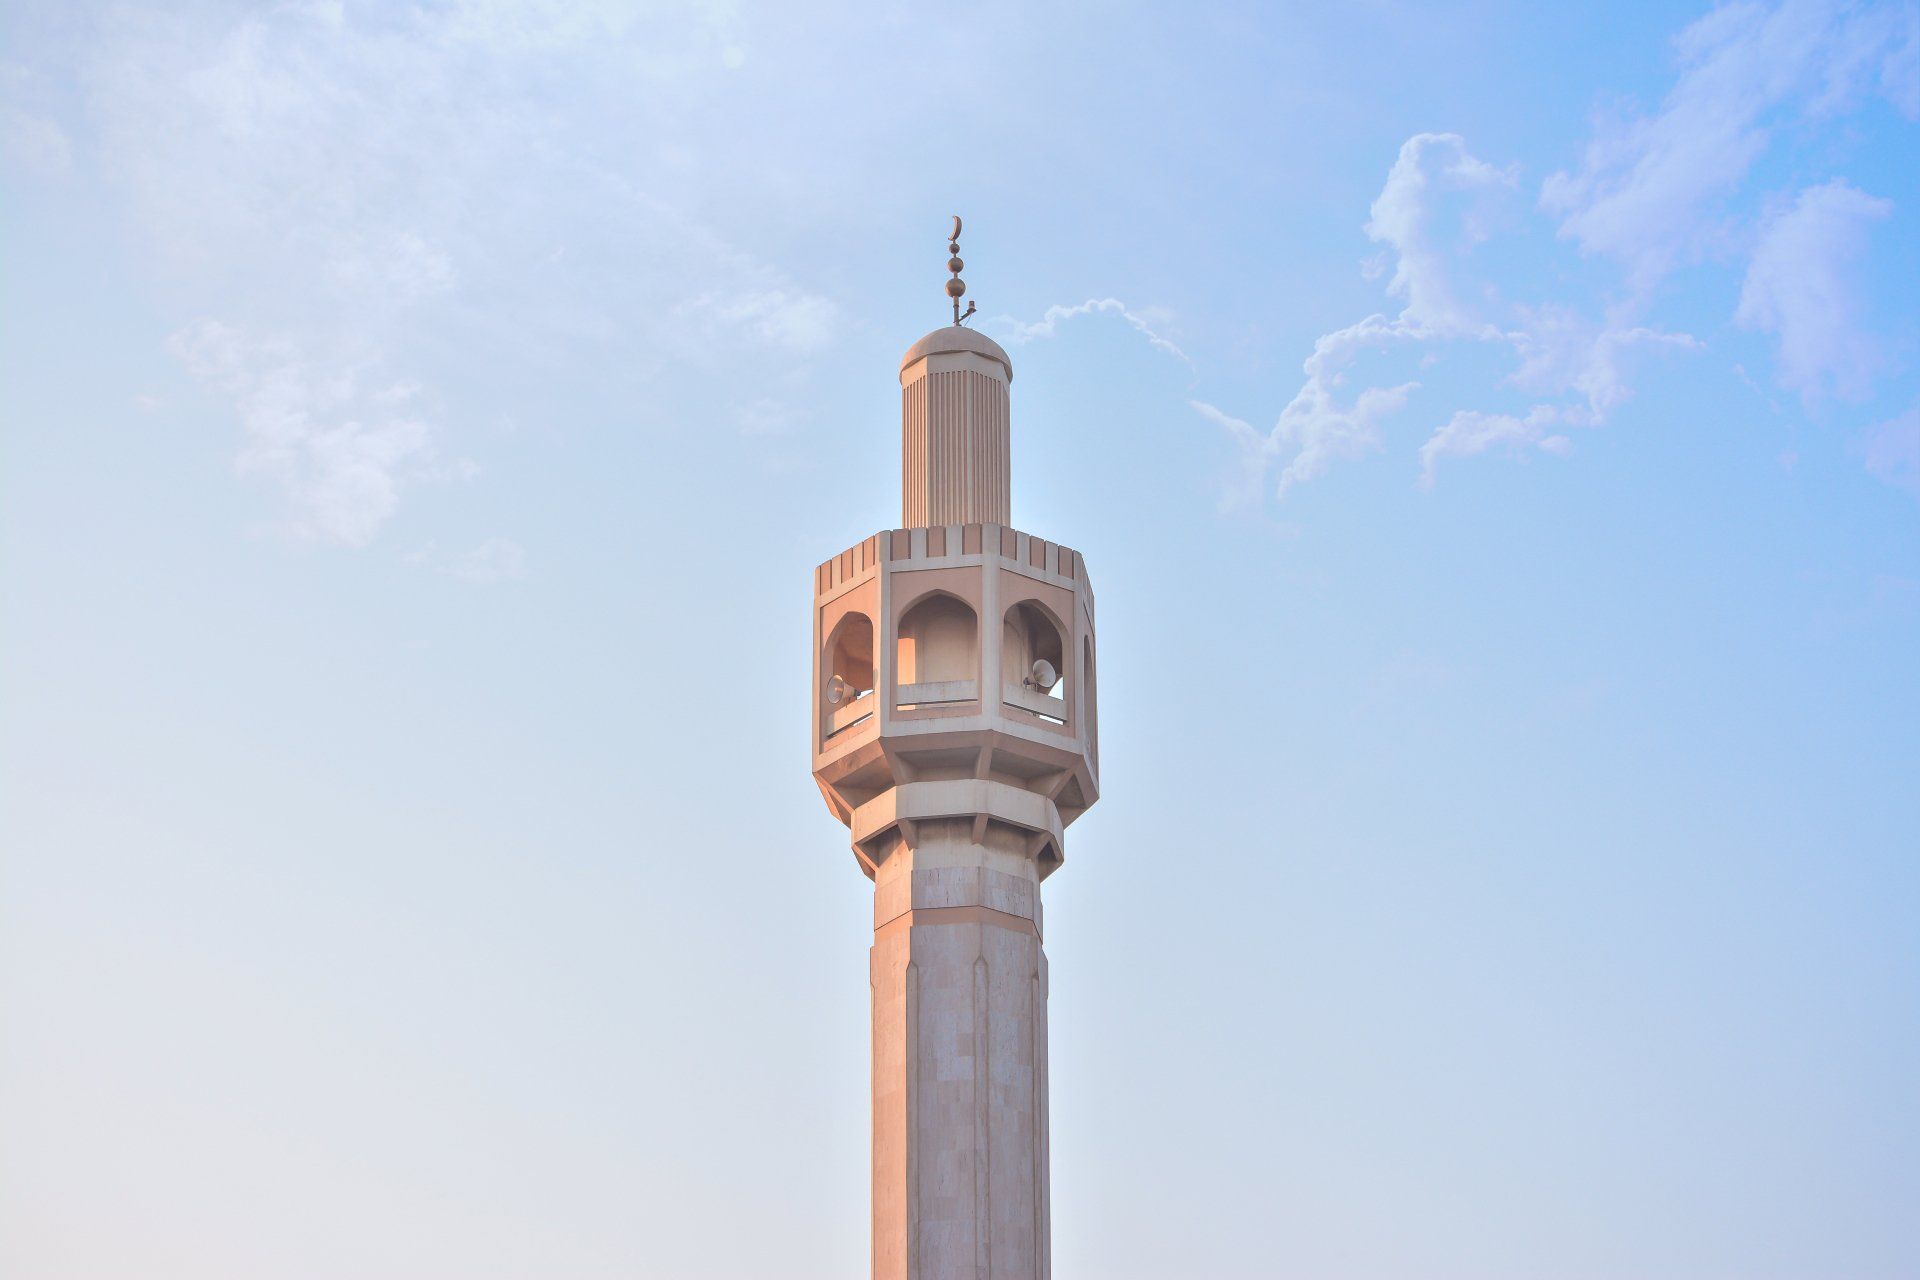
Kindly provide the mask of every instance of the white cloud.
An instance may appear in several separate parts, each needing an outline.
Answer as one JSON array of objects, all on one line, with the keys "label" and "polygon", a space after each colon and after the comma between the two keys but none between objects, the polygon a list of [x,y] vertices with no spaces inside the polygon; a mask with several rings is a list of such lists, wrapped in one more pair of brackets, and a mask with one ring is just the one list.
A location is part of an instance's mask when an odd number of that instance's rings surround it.
[{"label": "white cloud", "polygon": [[527,554],[517,542],[503,538],[492,538],[453,559],[445,570],[449,575],[462,581],[484,585],[523,578],[526,572]]},{"label": "white cloud", "polygon": [[1267,445],[1268,437],[1243,420],[1231,416],[1208,402],[1195,399],[1188,404],[1203,417],[1224,429],[1239,447],[1241,462],[1239,478],[1228,495],[1229,505],[1255,505],[1259,502],[1269,464]]},{"label": "white cloud", "polygon": [[73,143],[53,111],[54,92],[47,76],[36,68],[17,62],[0,63],[0,155],[9,163],[44,178],[66,177],[73,166]]},{"label": "white cloud", "polygon": [[[1910,116],[1920,116],[1920,6],[1785,0],[1723,5],[1684,30],[1675,41],[1679,73],[1657,110],[1598,122],[1579,164],[1545,180],[1538,206],[1554,218],[1561,238],[1619,265],[1624,289],[1600,302],[1553,298],[1511,302],[1467,267],[1517,175],[1474,156],[1456,134],[1416,134],[1403,145],[1364,227],[1381,249],[1362,269],[1403,303],[1397,316],[1373,315],[1320,337],[1303,366],[1305,381],[1265,436],[1237,432],[1246,471],[1278,468],[1278,494],[1324,472],[1332,461],[1381,450],[1387,420],[1410,401],[1420,384],[1377,374],[1358,391],[1346,385],[1362,352],[1385,352],[1392,368],[1428,370],[1440,361],[1445,343],[1466,341],[1511,350],[1518,363],[1498,384],[1529,396],[1525,408],[1457,408],[1421,447],[1421,484],[1432,485],[1438,459],[1504,448],[1569,449],[1558,429],[1599,426],[1631,398],[1633,367],[1652,354],[1704,351],[1700,338],[1652,322],[1656,286],[1674,267],[1752,239],[1755,245],[1736,320],[1777,335],[1779,381],[1807,396],[1864,392],[1877,361],[1848,272],[1865,247],[1866,228],[1891,208],[1840,180],[1809,189],[1750,233],[1740,230],[1733,201],[1783,125],[1810,132],[1879,92]],[[1532,272],[1534,280],[1572,273]]]},{"label": "white cloud", "polygon": [[1542,187],[1541,207],[1560,216],[1560,233],[1588,251],[1613,257],[1625,266],[1631,287],[1641,294],[1721,234],[1715,202],[1734,191],[1770,144],[1773,113],[1791,108],[1814,116],[1834,113],[1870,86],[1880,86],[1903,107],[1910,99],[1902,66],[1903,42],[1911,39],[1912,12],[1897,6],[1865,7],[1822,0],[1790,0],[1774,6],[1749,3],[1724,4],[1682,31],[1674,43],[1682,71],[1656,113],[1600,123],[1577,170],[1552,174]]},{"label": "white cloud", "polygon": [[810,415],[804,408],[776,398],[763,396],[733,407],[733,417],[741,435],[751,437],[769,437],[788,435]]},{"label": "white cloud", "polygon": [[1882,66],[1880,87],[1882,92],[1908,120],[1920,120],[1920,7],[1908,6],[1904,13],[1904,30],[1892,41],[1892,48]]},{"label": "white cloud", "polygon": [[678,310],[683,319],[709,333],[730,330],[749,336],[760,343],[799,352],[811,352],[826,346],[840,329],[839,310],[829,299],[802,291],[783,281],[729,292],[709,292],[687,300]]},{"label": "white cloud", "polygon": [[246,441],[235,462],[241,473],[263,476],[282,486],[294,508],[293,530],[298,534],[351,547],[367,545],[396,508],[404,484],[421,474],[432,455],[432,430],[416,409],[417,388],[402,383],[365,388],[353,369],[313,366],[290,343],[252,341],[215,320],[201,320],[174,334],[169,346],[192,373],[234,398]]},{"label": "white cloud", "polygon": [[1879,360],[1875,345],[1860,327],[1861,300],[1852,269],[1865,250],[1870,224],[1889,216],[1892,202],[1865,194],[1840,179],[1802,190],[1791,204],[1776,212],[1763,224],[1745,278],[1735,318],[1737,323],[1777,335],[1777,377],[1782,385],[1811,401],[1830,391],[1845,398],[1864,395]]},{"label": "white cloud", "polygon": [[1011,326],[1011,341],[1025,343],[1036,339],[1054,337],[1062,321],[1095,314],[1117,314],[1145,338],[1151,346],[1191,366],[1192,362],[1180,348],[1155,329],[1155,324],[1165,325],[1166,315],[1156,311],[1131,309],[1116,298],[1090,299],[1074,306],[1050,306],[1038,322],[1026,323],[1007,317],[996,317],[996,322]]},{"label": "white cloud", "polygon": [[1870,430],[1865,442],[1865,464],[1868,471],[1888,483],[1920,494],[1920,408],[1914,408],[1894,419],[1879,424]]},{"label": "white cloud", "polygon": [[1415,335],[1413,331],[1375,317],[1321,338],[1303,366],[1307,378],[1262,444],[1267,456],[1285,460],[1278,483],[1278,495],[1283,496],[1295,485],[1322,475],[1334,459],[1356,458],[1381,448],[1381,422],[1402,407],[1419,383],[1410,381],[1390,386],[1367,387],[1343,402],[1338,391],[1344,380],[1343,368],[1365,344],[1395,342]]},{"label": "white cloud", "polygon": [[[723,361],[745,346],[767,354],[767,376],[779,377],[838,337],[842,311],[833,301],[732,245],[687,210],[698,200],[662,179],[657,155],[684,143],[663,104],[703,77],[723,80],[728,48],[744,53],[730,4],[710,4],[691,17],[617,4],[460,2],[414,9],[299,2],[233,10],[116,6],[76,50],[92,156],[159,263],[177,318],[218,317],[217,331],[193,323],[173,346],[231,397],[244,434],[240,470],[279,481],[291,497],[296,528],[345,545],[366,545],[397,508],[409,483],[429,474],[435,435],[459,437],[465,423],[427,420],[435,375],[453,344],[487,344],[477,372],[603,342],[602,357],[638,378],[688,362]],[[657,137],[608,130],[600,83],[619,85],[622,109],[662,120]],[[418,385],[415,408],[383,406],[373,389]],[[576,95],[553,95],[556,77],[582,87]],[[210,342],[239,354],[227,361],[206,356]]]},{"label": "white cloud", "polygon": [[1440,457],[1477,455],[1497,446],[1528,446],[1561,453],[1572,445],[1549,427],[1596,427],[1632,395],[1625,367],[1636,349],[1699,350],[1696,338],[1634,322],[1624,306],[1595,319],[1566,304],[1502,305],[1496,293],[1463,273],[1465,259],[1487,233],[1488,201],[1514,186],[1514,174],[1476,158],[1457,134],[1419,134],[1405,142],[1370,210],[1366,233],[1386,249],[1365,267],[1370,279],[1392,272],[1386,290],[1406,303],[1398,316],[1373,315],[1320,337],[1303,366],[1305,381],[1265,436],[1197,401],[1193,407],[1223,425],[1231,423],[1242,450],[1242,475],[1279,467],[1278,495],[1323,474],[1333,462],[1382,450],[1385,423],[1405,406],[1420,384],[1412,379],[1346,390],[1350,368],[1364,351],[1420,348],[1419,368],[1431,367],[1439,358],[1438,344],[1465,341],[1510,349],[1519,363],[1504,382],[1535,397],[1548,397],[1521,414],[1464,409],[1455,412],[1422,446],[1420,484],[1431,487]]},{"label": "white cloud", "polygon": [[408,564],[460,581],[476,585],[489,586],[526,577],[527,554],[520,544],[508,538],[494,537],[465,552],[448,555],[441,553],[431,545],[408,554],[405,559]]},{"label": "white cloud", "polygon": [[1525,418],[1467,410],[1458,411],[1424,443],[1420,451],[1421,469],[1420,486],[1431,489],[1438,461],[1443,456],[1463,457],[1476,455],[1501,447],[1517,451],[1533,448],[1562,455],[1570,450],[1572,444],[1565,435],[1548,434],[1547,429],[1559,416],[1548,406],[1536,406]]},{"label": "white cloud", "polygon": [[1439,196],[1512,186],[1514,176],[1472,156],[1460,135],[1420,133],[1403,145],[1372,208],[1365,229],[1370,239],[1388,245],[1395,265],[1386,292],[1406,302],[1396,323],[1423,336],[1454,334],[1485,336],[1489,330],[1458,300],[1450,269],[1470,244],[1486,237],[1475,207],[1469,202],[1463,211],[1460,243],[1449,246],[1437,242],[1433,231]]},{"label": "white cloud", "polygon": [[1689,334],[1664,331],[1630,323],[1613,316],[1594,321],[1563,305],[1548,304],[1520,308],[1521,322],[1515,331],[1507,335],[1522,363],[1508,379],[1514,386],[1539,394],[1555,395],[1571,393],[1585,403],[1561,408],[1559,419],[1574,426],[1598,426],[1632,394],[1623,369],[1628,355],[1637,348],[1665,348],[1682,351],[1699,351],[1703,344]]},{"label": "white cloud", "polygon": [[[1367,387],[1343,396],[1348,368],[1364,350],[1445,339],[1501,340],[1506,336],[1463,303],[1451,274],[1464,243],[1449,252],[1440,247],[1432,231],[1444,197],[1464,197],[1469,209],[1479,192],[1511,185],[1511,176],[1471,155],[1459,135],[1419,133],[1405,142],[1372,209],[1365,229],[1370,238],[1386,245],[1394,267],[1387,291],[1406,300],[1402,312],[1392,319],[1376,314],[1320,337],[1302,367],[1305,380],[1267,435],[1242,434],[1243,470],[1263,471],[1279,464],[1278,495],[1325,472],[1334,460],[1356,458],[1381,448],[1383,422],[1405,405],[1417,381]],[[1477,217],[1461,217],[1466,242],[1480,237]]]}]

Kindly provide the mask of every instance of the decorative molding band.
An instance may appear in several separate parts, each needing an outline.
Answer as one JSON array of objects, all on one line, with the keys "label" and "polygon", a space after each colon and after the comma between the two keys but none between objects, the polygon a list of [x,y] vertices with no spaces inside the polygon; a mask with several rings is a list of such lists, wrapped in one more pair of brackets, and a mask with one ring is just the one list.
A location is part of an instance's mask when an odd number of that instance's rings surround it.
[{"label": "decorative molding band", "polygon": [[923,925],[982,925],[1000,928],[1037,938],[1041,937],[1034,920],[983,906],[956,906],[952,907],[918,908],[900,913],[875,929],[875,943],[900,931]]}]

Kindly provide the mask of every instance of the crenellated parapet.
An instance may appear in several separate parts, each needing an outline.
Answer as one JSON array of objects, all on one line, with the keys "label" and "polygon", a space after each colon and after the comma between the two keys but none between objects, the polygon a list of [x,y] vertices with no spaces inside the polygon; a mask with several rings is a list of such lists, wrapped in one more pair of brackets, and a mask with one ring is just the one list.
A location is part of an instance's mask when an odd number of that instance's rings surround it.
[{"label": "crenellated parapet", "polygon": [[999,524],[954,524],[879,532],[817,567],[814,608],[815,673],[812,724],[814,773],[831,810],[851,831],[855,854],[870,877],[900,846],[912,847],[925,829],[964,821],[974,842],[1023,851],[1041,879],[1063,861],[1063,829],[1098,798],[1095,602],[1084,561],[1074,550]]}]

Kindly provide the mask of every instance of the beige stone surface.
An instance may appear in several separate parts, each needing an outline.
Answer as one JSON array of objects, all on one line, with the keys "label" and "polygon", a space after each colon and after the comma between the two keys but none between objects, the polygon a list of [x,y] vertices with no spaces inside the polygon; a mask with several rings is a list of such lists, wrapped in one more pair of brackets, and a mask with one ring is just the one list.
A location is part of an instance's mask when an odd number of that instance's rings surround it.
[{"label": "beige stone surface", "polygon": [[1010,429],[1009,410],[1010,358],[993,340],[962,326],[949,326],[926,336],[909,349],[901,364],[902,410],[902,524],[911,528],[955,524],[1010,523]]},{"label": "beige stone surface", "polygon": [[1007,354],[986,337],[953,325],[922,338],[903,358],[903,526],[866,537],[815,571],[812,766],[829,810],[848,827],[858,865],[873,880],[872,1015],[872,1274],[879,1280],[1039,1280],[1050,1275],[1047,1105],[1046,960],[1042,947],[1041,882],[1064,862],[1064,829],[1099,797],[1094,596],[1079,554],[1010,526]]}]

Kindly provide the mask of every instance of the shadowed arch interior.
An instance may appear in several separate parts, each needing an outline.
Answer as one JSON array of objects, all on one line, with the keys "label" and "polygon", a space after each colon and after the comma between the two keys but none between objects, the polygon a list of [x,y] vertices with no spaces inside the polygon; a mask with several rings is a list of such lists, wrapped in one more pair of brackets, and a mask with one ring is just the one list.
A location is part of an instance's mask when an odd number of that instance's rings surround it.
[{"label": "shadowed arch interior", "polygon": [[[1007,610],[1003,625],[1002,672],[1006,682],[1064,702],[1068,685],[1068,667],[1065,661],[1065,642],[1061,628],[1048,611],[1032,600],[1016,603]],[[1032,679],[1033,665],[1042,659],[1050,665],[1056,677],[1052,686],[1042,689]]]},{"label": "shadowed arch interior", "polygon": [[938,591],[920,599],[901,616],[896,643],[896,678],[901,686],[975,680],[978,669],[978,619],[973,609],[958,597]]},{"label": "shadowed arch interior", "polygon": [[874,627],[871,619],[862,613],[852,612],[841,619],[828,641],[825,664],[829,679],[837,676],[857,694],[869,693],[874,687]]}]

